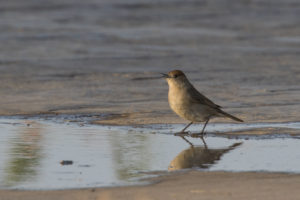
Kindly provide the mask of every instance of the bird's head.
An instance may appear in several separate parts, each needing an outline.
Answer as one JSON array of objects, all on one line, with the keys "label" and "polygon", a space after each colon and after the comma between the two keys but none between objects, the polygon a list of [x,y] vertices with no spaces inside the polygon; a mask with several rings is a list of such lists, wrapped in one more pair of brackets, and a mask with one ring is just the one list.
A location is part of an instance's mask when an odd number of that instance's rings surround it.
[{"label": "bird's head", "polygon": [[170,87],[171,86],[175,85],[177,86],[182,85],[188,83],[189,83],[184,73],[180,70],[174,70],[172,71],[171,71],[167,74],[162,74],[163,76],[167,81]]}]

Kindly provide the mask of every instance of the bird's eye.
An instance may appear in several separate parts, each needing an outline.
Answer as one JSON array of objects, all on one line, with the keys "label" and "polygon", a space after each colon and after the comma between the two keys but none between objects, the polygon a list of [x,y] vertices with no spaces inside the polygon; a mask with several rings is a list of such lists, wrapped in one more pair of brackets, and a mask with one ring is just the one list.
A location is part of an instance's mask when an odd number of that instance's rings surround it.
[{"label": "bird's eye", "polygon": [[175,78],[176,78],[179,76],[177,75],[172,76]]}]

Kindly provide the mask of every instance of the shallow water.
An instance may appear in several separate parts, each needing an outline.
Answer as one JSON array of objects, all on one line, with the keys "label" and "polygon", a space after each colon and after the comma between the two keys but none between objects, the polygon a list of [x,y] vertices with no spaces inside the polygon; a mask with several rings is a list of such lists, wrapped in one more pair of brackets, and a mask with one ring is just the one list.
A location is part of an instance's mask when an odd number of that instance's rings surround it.
[{"label": "shallow water", "polygon": [[[0,123],[0,187],[12,189],[56,189],[113,186],[141,183],[140,178],[144,178],[174,170],[193,168],[200,170],[219,171],[260,171],[277,172],[300,173],[300,153],[299,149],[300,141],[296,135],[285,134],[287,130],[299,131],[300,122],[273,124],[246,124],[242,125],[222,124],[212,124],[208,126],[208,134],[204,142],[199,138],[173,136],[173,132],[182,127],[178,125],[154,125],[136,128],[132,127],[88,125],[80,123],[62,123],[54,120],[1,118]],[[250,131],[254,129],[259,130],[286,131],[281,134],[240,136],[235,131]],[[237,136],[227,138],[226,134],[214,134],[215,130],[226,132],[233,131],[231,135]],[[73,161],[71,165],[61,165],[60,161]],[[197,125],[191,129],[198,129]]]}]

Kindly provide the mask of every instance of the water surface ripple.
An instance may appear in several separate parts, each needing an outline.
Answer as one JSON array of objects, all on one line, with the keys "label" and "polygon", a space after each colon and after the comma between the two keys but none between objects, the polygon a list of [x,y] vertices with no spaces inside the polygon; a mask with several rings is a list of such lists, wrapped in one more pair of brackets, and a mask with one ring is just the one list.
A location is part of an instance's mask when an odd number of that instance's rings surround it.
[{"label": "water surface ripple", "polygon": [[[262,125],[241,124],[237,125],[227,124],[211,124],[208,128],[209,133],[203,142],[200,138],[174,136],[173,133],[182,125],[154,125],[137,128],[132,127],[88,125],[77,123],[59,123],[49,120],[2,118],[0,122],[0,188],[19,189],[57,189],[114,186],[141,183],[138,179],[160,174],[169,173],[169,171],[193,168],[198,170],[219,171],[256,171],[300,173],[300,140],[295,132],[300,132],[299,122]],[[66,165],[62,165],[60,161],[73,161]],[[271,134],[261,134],[270,131],[275,133]],[[192,127],[196,130],[200,125]],[[253,130],[260,134],[253,134]],[[237,134],[241,130],[244,134]],[[294,134],[287,134],[290,130]],[[214,132],[217,128],[220,132]]]}]

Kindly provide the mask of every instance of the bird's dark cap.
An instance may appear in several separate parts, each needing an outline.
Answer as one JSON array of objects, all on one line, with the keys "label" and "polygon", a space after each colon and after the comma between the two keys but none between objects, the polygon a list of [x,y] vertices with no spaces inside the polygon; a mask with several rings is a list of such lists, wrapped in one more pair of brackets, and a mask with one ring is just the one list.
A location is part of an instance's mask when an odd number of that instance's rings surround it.
[{"label": "bird's dark cap", "polygon": [[174,71],[170,71],[168,74],[169,77],[171,78],[175,78],[181,76],[185,76],[185,74],[180,70],[172,70]]},{"label": "bird's dark cap", "polygon": [[172,70],[174,71],[170,71],[168,74],[164,74],[162,73],[163,76],[161,77],[166,78],[175,78],[183,76],[185,76],[185,74],[180,70]]}]

